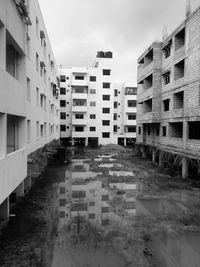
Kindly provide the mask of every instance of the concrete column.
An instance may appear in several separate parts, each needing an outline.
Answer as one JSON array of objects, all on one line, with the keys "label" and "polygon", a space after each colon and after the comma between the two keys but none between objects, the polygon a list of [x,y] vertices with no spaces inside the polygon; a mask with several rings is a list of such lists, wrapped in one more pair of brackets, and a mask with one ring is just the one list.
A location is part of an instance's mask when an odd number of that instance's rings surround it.
[{"label": "concrete column", "polygon": [[124,138],[124,147],[126,147],[126,138]]},{"label": "concrete column", "polygon": [[9,218],[9,197],[5,200],[4,201],[4,202],[0,204],[0,220],[8,220]]},{"label": "concrete column", "polygon": [[85,138],[85,147],[89,146],[88,145],[88,138]]},{"label": "concrete column", "polygon": [[155,164],[156,160],[156,149],[154,147],[152,150],[152,162],[154,162]]},{"label": "concrete column", "polygon": [[161,168],[162,164],[161,152],[159,152],[159,165]]},{"label": "concrete column", "polygon": [[142,158],[145,159],[147,158],[146,149],[144,145],[142,148]]},{"label": "concrete column", "polygon": [[72,146],[74,146],[75,142],[74,143],[74,138],[72,138]]},{"label": "concrete column", "polygon": [[31,176],[27,176],[24,181],[24,191],[25,193],[28,192],[31,187],[32,183],[31,180]]},{"label": "concrete column", "polygon": [[186,157],[185,156],[182,160],[182,176],[183,178],[187,178],[188,176],[188,161]]},{"label": "concrete column", "polygon": [[23,197],[24,195],[24,182],[25,181],[21,182],[17,188],[15,189],[13,193],[15,193],[17,198],[19,197]]}]

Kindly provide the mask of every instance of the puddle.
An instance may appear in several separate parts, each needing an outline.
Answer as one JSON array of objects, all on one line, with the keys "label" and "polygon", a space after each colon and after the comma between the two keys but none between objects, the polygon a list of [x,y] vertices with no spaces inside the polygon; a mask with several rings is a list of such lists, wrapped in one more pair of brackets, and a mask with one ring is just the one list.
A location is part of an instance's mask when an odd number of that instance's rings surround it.
[{"label": "puddle", "polygon": [[[90,162],[86,162],[82,160],[73,160],[72,164],[66,167],[65,174],[65,180],[59,186],[59,232],[55,248],[52,267],[121,267],[126,266],[127,262],[121,255],[121,248],[118,252],[114,249],[121,236],[113,241],[109,238],[105,238],[106,234],[115,231],[117,224],[124,229],[132,224],[134,217],[156,217],[169,215],[176,216],[183,216],[188,212],[187,201],[192,202],[187,192],[169,192],[168,195],[163,195],[154,196],[149,186],[142,182],[133,182],[131,178],[123,179],[119,183],[120,179],[115,177],[135,177],[135,173],[128,171],[123,171],[122,165],[118,164],[122,169],[117,171],[109,171],[109,175],[113,176],[108,187],[102,183],[101,178],[96,176],[103,174],[90,171]],[[200,234],[191,236],[191,232],[180,237],[161,238],[157,237],[153,242],[152,246],[156,267],[197,267],[200,261],[199,250]],[[101,155],[101,157],[95,158],[95,161],[99,162],[106,158],[106,163],[99,164],[99,167],[110,168],[117,165],[114,163],[108,163],[108,159],[112,159],[112,155]],[[89,179],[98,177],[94,180]]]},{"label": "puddle", "polygon": [[153,216],[151,217],[157,216],[172,215],[176,216],[180,216],[185,215],[188,210],[184,205],[181,205],[172,199],[159,198],[152,198],[152,199],[148,197],[144,198],[139,197],[136,202],[136,211],[138,216]]},{"label": "puddle", "polygon": [[136,183],[127,183],[123,182],[125,183],[110,183],[109,186],[114,189],[123,190],[138,190],[138,184]]},{"label": "puddle", "polygon": [[165,237],[154,239],[153,244],[153,253],[156,267],[196,267],[200,266],[200,233],[191,232],[187,232],[178,237]]},{"label": "puddle", "polygon": [[109,175],[114,176],[118,176],[116,177],[122,176],[126,176],[124,177],[129,176],[135,177],[135,174],[133,172],[123,171],[109,171]]},{"label": "puddle", "polygon": [[117,153],[113,153],[115,154],[101,154],[97,156],[100,158],[112,158],[112,157],[117,155]]},{"label": "puddle", "polygon": [[99,167],[108,168],[116,167],[117,168],[123,167],[123,165],[121,164],[108,164],[104,163],[106,164],[100,164]]},{"label": "puddle", "polygon": [[94,158],[94,161],[99,162],[103,160],[102,158]]}]

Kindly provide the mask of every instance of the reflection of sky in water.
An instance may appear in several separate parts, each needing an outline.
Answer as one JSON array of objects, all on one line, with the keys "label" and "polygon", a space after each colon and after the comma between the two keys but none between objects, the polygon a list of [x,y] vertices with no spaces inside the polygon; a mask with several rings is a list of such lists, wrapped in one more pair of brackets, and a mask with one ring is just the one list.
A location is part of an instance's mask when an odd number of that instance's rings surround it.
[{"label": "reflection of sky in water", "polygon": [[110,169],[109,174],[109,175],[114,176],[130,176],[135,177],[135,174],[133,172],[125,171],[111,171]]},{"label": "reflection of sky in water", "polygon": [[188,232],[181,235],[182,236],[177,236],[167,237],[167,236],[160,238],[155,238],[153,242],[153,253],[155,256],[155,262],[157,267],[199,267],[200,265],[200,233],[190,232]]},{"label": "reflection of sky in water", "polygon": [[116,167],[120,167],[124,166],[120,164],[115,164],[103,163],[105,164],[100,164],[99,167],[109,168]]}]

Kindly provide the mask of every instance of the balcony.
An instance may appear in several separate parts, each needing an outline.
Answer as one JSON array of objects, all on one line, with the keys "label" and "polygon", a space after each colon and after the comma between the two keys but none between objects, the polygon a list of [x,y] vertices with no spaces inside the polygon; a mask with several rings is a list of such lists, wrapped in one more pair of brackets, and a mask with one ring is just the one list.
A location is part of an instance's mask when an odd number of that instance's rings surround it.
[{"label": "balcony", "polygon": [[124,125],[127,126],[131,126],[136,125],[136,120],[126,120]]},{"label": "balcony", "polygon": [[141,80],[145,76],[152,72],[154,66],[154,62],[151,62],[151,63],[145,66],[146,65],[140,65],[138,68],[138,80]]},{"label": "balcony", "polygon": [[88,86],[88,81],[86,79],[82,80],[79,80],[73,79],[71,83],[72,86]]},{"label": "balcony", "polygon": [[86,93],[72,93],[72,99],[78,99],[76,98],[81,99],[87,99],[88,98],[88,94]]},{"label": "balcony", "polygon": [[86,105],[84,106],[72,106],[72,112],[85,113],[87,112],[87,106]]},{"label": "balcony", "polygon": [[7,111],[6,112],[11,114],[15,114],[20,116],[24,116],[25,114],[25,103],[26,105],[25,96],[25,88],[18,80],[13,77],[7,72],[0,68],[0,81],[1,79],[0,88],[0,111],[3,112]]},{"label": "balcony", "polygon": [[87,120],[85,119],[78,119],[72,118],[72,125],[87,125]]},{"label": "balcony", "polygon": [[24,180],[27,174],[27,158],[24,147],[14,152],[9,154],[4,158],[0,159],[0,178],[1,176],[0,183],[0,203],[6,198],[7,198],[12,191]]}]

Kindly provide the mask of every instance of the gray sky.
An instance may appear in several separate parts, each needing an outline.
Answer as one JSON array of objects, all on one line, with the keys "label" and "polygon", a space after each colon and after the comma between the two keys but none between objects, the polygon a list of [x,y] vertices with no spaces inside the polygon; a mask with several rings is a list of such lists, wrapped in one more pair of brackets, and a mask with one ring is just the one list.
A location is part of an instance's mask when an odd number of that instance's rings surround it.
[{"label": "gray sky", "polygon": [[[136,83],[137,75],[137,59],[140,55],[154,40],[162,40],[163,26],[167,25],[169,34],[185,19],[185,6],[186,0],[59,0],[55,1],[45,0],[39,0],[40,5],[46,25],[54,54],[58,65],[65,67],[88,67],[93,64],[97,51],[103,50],[108,51],[113,51],[116,67],[116,80],[132,81]],[[200,5],[200,0],[191,0],[192,11]]]}]

